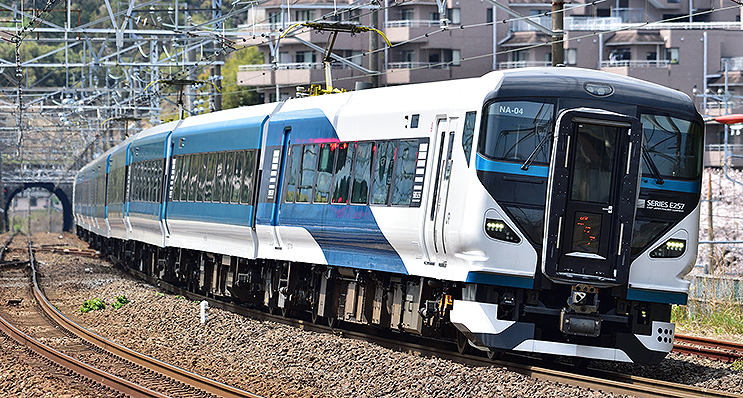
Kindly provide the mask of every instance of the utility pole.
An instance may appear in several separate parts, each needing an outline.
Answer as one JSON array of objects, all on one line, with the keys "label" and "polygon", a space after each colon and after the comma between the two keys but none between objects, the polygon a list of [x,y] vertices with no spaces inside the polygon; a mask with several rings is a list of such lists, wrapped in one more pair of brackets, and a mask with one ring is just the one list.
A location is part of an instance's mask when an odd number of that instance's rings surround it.
[{"label": "utility pole", "polygon": [[564,65],[564,50],[563,46],[564,28],[564,1],[560,0],[554,0],[552,3],[552,29],[553,33],[552,38],[552,66]]},{"label": "utility pole", "polygon": [[[714,241],[713,221],[713,217],[712,192],[712,183],[711,181],[712,177],[711,172],[708,172],[708,193],[707,197],[708,205],[708,237],[710,242]],[[708,268],[708,272],[713,273],[714,271],[714,244],[710,243],[709,247]]]},{"label": "utility pole", "polygon": [[[373,88],[379,87],[379,54],[377,50],[379,49],[378,35],[372,33],[369,37],[369,44],[370,60],[369,69],[376,73],[369,74],[369,82]],[[377,7],[373,9],[370,15],[370,27],[377,31],[378,28],[378,3],[374,3]]]}]

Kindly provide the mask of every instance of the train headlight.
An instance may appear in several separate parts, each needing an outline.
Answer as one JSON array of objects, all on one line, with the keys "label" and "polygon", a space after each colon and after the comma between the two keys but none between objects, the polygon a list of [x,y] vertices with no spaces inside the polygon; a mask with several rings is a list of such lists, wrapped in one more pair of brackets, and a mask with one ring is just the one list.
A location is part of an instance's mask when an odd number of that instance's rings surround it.
[{"label": "train headlight", "polygon": [[686,241],[681,239],[670,239],[650,253],[650,257],[655,258],[676,258],[681,256],[684,254],[686,247]]},{"label": "train headlight", "polygon": [[485,231],[488,236],[494,239],[501,240],[514,243],[519,243],[521,239],[519,237],[503,220],[485,218]]}]

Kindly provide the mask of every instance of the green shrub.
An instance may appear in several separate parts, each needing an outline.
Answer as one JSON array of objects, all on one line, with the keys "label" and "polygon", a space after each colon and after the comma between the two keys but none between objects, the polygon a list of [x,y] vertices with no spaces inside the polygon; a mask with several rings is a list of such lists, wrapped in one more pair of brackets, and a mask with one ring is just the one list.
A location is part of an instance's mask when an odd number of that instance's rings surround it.
[{"label": "green shrub", "polygon": [[93,310],[100,310],[105,309],[106,304],[99,298],[94,298],[96,299],[86,300],[80,308],[79,311],[82,313],[86,313]]},{"label": "green shrub", "polygon": [[129,302],[129,301],[125,295],[121,295],[123,296],[116,296],[116,301],[110,305],[115,309],[118,309]]}]

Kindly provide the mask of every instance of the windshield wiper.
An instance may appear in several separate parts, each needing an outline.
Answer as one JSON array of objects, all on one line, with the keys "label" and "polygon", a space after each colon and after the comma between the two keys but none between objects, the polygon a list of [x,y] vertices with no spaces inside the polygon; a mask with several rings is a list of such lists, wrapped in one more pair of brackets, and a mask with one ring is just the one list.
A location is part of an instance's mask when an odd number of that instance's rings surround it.
[{"label": "windshield wiper", "polygon": [[532,152],[521,167],[521,169],[526,171],[529,167],[538,152],[542,146],[547,140],[547,139],[551,137],[551,134],[547,133],[541,140],[539,143]]},{"label": "windshield wiper", "polygon": [[656,184],[661,185],[665,183],[655,163],[650,155],[649,151],[645,145],[641,145],[643,158],[649,166],[651,172],[656,180]]}]

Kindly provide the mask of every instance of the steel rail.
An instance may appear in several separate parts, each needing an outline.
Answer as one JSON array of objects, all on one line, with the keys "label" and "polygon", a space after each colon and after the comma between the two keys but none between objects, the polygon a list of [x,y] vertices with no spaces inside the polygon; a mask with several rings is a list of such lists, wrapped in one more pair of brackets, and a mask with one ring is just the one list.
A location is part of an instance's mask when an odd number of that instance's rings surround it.
[{"label": "steel rail", "polygon": [[474,366],[500,366],[514,372],[538,379],[556,382],[619,394],[631,395],[642,398],[743,398],[743,395],[700,387],[670,382],[649,378],[593,369],[588,369],[580,373],[537,366],[525,363],[523,357],[513,356],[513,360],[490,360],[478,355],[462,355],[455,351],[456,343],[437,340],[428,340],[424,343],[409,342],[399,336],[392,338],[346,329],[337,329],[312,323],[304,320],[285,318],[211,299],[191,292],[119,264],[127,272],[135,276],[174,294],[178,294],[190,299],[207,300],[210,307],[218,308],[259,320],[275,322],[293,326],[305,330],[323,333],[342,333],[344,337],[371,342],[394,350],[441,358]]},{"label": "steel rail", "polygon": [[720,360],[726,362],[734,362],[743,357],[743,345],[725,341],[685,335],[680,335],[676,334],[675,338],[673,350],[675,352]]},{"label": "steel rail", "polygon": [[36,280],[36,272],[33,262],[32,249],[29,243],[30,256],[33,272],[33,293],[45,314],[59,324],[87,342],[124,359],[203,391],[207,393],[227,398],[263,398],[260,396],[205,377],[135,351],[105,338],[85,328],[68,318],[49,302],[39,287]]},{"label": "steel rail", "polygon": [[[83,377],[101,384],[111,389],[128,395],[132,397],[141,397],[166,398],[167,396],[131,382],[89,365],[56,350],[44,344],[24,333],[15,327],[5,319],[0,316],[0,330],[8,336],[20,344],[41,357],[63,368],[68,369],[78,374]],[[5,252],[5,248],[9,244],[13,237],[11,237],[5,244],[1,254]]]}]

